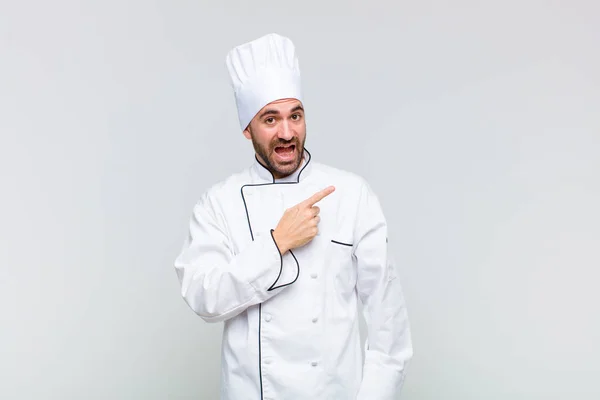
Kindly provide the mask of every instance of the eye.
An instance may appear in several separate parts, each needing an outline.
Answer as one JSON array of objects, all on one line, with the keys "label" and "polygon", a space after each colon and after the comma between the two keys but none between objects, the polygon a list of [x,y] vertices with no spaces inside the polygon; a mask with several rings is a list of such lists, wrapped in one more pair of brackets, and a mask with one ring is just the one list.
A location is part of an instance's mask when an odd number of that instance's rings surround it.
[{"label": "eye", "polygon": [[265,123],[270,124],[271,124],[275,121],[273,117],[270,117],[265,119]]},{"label": "eye", "polygon": [[301,115],[299,114],[293,114],[292,117],[292,119],[296,121],[300,119],[301,119]]}]

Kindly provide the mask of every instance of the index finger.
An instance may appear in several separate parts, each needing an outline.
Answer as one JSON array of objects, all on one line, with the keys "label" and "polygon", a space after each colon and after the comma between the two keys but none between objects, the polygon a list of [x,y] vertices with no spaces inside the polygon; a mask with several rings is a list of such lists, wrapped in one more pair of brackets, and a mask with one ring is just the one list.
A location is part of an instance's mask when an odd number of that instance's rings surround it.
[{"label": "index finger", "polygon": [[335,187],[334,186],[330,186],[316,193],[304,201],[302,204],[306,206],[312,206],[316,203],[335,191]]}]

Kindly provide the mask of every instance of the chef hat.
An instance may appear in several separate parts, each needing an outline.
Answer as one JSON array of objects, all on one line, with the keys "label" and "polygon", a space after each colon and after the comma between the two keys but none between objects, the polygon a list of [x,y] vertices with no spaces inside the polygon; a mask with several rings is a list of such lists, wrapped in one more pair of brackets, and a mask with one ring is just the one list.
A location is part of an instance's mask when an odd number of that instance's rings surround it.
[{"label": "chef hat", "polygon": [[235,96],[239,120],[242,130],[246,129],[251,120],[264,106],[273,101],[285,98],[294,98],[302,101],[300,74],[299,66],[294,45],[290,39],[277,34],[271,33],[249,42],[235,47],[227,54],[226,62]]}]

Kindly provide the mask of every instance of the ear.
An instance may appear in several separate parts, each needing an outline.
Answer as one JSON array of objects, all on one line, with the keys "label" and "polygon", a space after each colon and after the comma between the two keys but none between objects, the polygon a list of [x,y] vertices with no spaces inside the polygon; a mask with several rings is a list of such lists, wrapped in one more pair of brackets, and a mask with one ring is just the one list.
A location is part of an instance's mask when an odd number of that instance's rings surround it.
[{"label": "ear", "polygon": [[252,137],[251,136],[250,125],[248,125],[246,129],[243,131],[243,135],[247,138],[245,139],[251,140]]}]

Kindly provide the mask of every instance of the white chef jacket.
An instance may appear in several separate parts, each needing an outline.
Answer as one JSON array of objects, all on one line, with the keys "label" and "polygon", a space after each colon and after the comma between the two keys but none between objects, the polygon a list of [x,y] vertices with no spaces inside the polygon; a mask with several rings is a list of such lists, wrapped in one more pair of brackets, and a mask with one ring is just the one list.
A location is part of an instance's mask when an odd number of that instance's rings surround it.
[{"label": "white chef jacket", "polygon": [[[407,364],[412,356],[412,343],[405,305],[398,276],[388,251],[388,228],[378,199],[364,179],[358,175],[313,161],[309,152],[305,149],[303,163],[294,174],[278,181],[257,159],[245,170],[230,177],[205,191],[194,208],[189,227],[189,234],[175,263],[183,297],[192,310],[208,322],[224,322],[222,346],[221,400],[306,400],[331,399],[396,400],[405,378]],[[284,211],[330,185],[334,185],[337,190],[316,204],[320,209],[319,234],[307,244],[281,255],[270,231],[275,228]],[[364,354],[360,346],[358,302],[362,300],[368,334]]]}]

